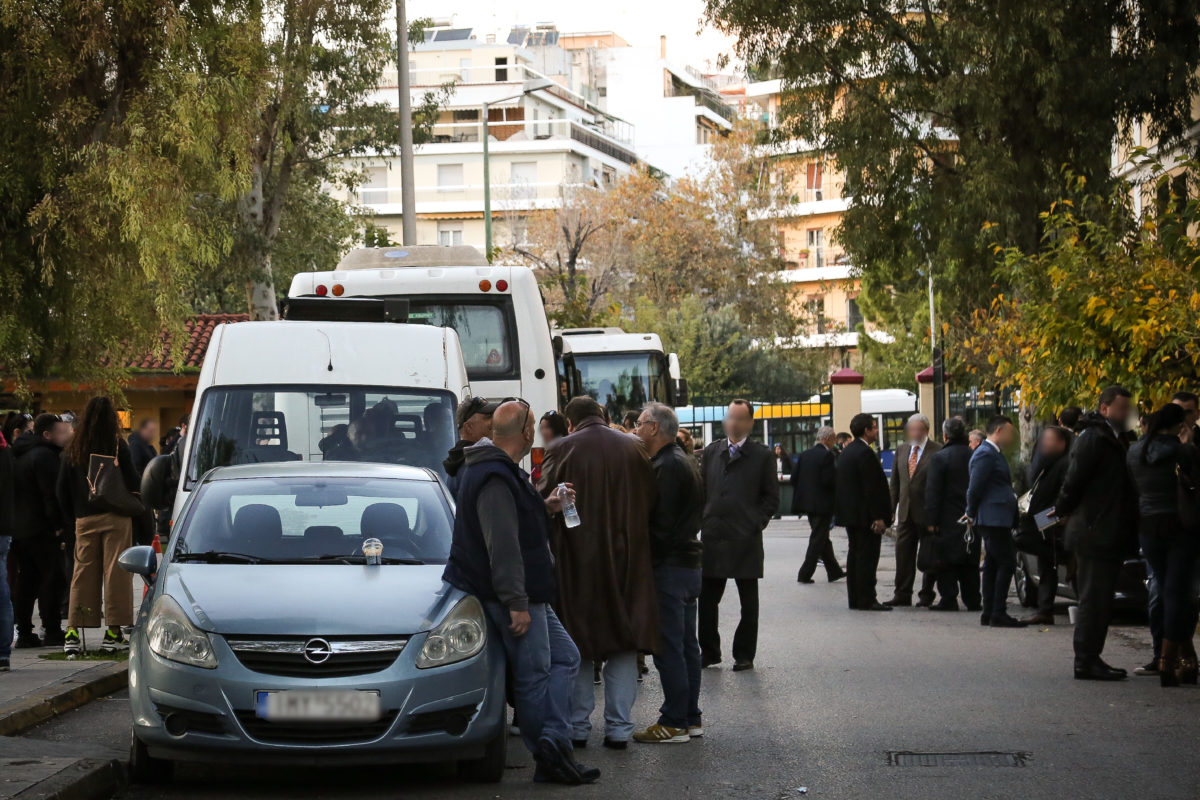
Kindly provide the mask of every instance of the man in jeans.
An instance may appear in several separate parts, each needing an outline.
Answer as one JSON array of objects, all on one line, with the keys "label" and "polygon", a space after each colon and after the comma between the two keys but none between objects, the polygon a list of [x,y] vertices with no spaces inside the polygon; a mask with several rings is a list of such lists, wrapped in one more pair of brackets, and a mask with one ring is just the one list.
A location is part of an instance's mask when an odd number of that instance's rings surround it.
[{"label": "man in jeans", "polygon": [[660,624],[660,643],[654,657],[664,694],[658,722],[633,735],[636,741],[646,743],[684,743],[703,734],[700,710],[698,706],[702,669],[697,632],[698,599],[702,583],[702,548],[698,539],[703,503],[703,490],[697,462],[677,444],[678,418],[672,409],[660,403],[651,403],[640,413],[634,432],[646,445],[654,469],[657,495],[650,517],[651,553],[657,590]]},{"label": "man in jeans", "polygon": [[556,594],[554,560],[549,547],[547,511],[562,505],[558,496],[544,502],[518,464],[533,446],[535,418],[522,400],[502,403],[494,415],[494,441],[485,437],[465,450],[451,551],[443,577],[446,582],[479,598],[503,643],[507,656],[522,739],[536,760],[535,781],[575,785],[594,782],[601,772],[574,762],[570,735],[571,697],[580,661],[578,650],[550,606]]}]

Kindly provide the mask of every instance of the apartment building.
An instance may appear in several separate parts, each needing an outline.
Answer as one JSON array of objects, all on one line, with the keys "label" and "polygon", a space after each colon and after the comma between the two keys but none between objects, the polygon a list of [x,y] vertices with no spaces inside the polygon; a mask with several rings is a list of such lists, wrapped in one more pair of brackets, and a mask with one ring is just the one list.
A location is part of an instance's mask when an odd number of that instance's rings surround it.
[{"label": "apartment building", "polygon": [[[414,149],[415,210],[418,244],[484,245],[483,135],[488,135],[494,245],[505,247],[524,241],[527,215],[534,210],[557,207],[566,192],[608,186],[640,160],[633,146],[634,126],[607,113],[569,85],[570,56],[557,43],[557,30],[543,26],[514,28],[503,41],[487,33],[480,39],[472,28],[438,27],[426,31],[426,41],[408,53],[414,106],[428,92],[447,86],[451,91],[432,130],[432,139]],[[343,198],[364,205],[395,240],[400,238],[403,214],[399,157],[366,156],[352,161],[365,177],[356,192]],[[395,69],[385,73],[377,99],[398,106]],[[524,82],[549,77],[555,84],[523,95]],[[482,112],[486,103],[488,107],[486,127]]]}]

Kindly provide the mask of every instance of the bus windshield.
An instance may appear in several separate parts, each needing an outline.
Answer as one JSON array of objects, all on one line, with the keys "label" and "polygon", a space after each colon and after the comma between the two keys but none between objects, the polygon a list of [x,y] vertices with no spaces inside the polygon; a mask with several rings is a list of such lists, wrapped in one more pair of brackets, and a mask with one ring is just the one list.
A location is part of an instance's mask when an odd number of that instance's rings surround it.
[{"label": "bus windshield", "polygon": [[453,416],[457,398],[449,391],[365,386],[217,386],[205,391],[193,436],[187,473],[189,484],[214,467],[248,463],[291,461],[359,461],[401,464],[430,468],[442,474],[442,462],[455,440]]},{"label": "bus windshield", "polygon": [[627,410],[638,410],[648,402],[667,402],[669,397],[668,388],[668,377],[662,363],[661,353],[638,353],[574,354],[574,364],[584,392],[606,408],[611,419],[618,422]]},{"label": "bus windshield", "polygon": [[519,366],[515,338],[512,299],[507,296],[485,299],[446,298],[415,295],[407,295],[410,305],[408,322],[453,328],[458,334],[469,380],[504,380],[519,378]]}]

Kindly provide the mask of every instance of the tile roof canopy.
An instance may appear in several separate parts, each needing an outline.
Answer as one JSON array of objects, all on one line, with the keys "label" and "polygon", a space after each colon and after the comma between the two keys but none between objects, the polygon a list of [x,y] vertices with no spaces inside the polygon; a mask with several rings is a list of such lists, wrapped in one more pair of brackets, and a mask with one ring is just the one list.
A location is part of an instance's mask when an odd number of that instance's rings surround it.
[{"label": "tile roof canopy", "polygon": [[201,366],[215,326],[222,324],[248,321],[248,314],[198,314],[188,319],[185,323],[184,340],[178,354],[181,360],[178,366],[170,356],[171,337],[169,333],[163,333],[161,349],[129,363],[130,368],[141,371],[168,372],[178,369],[197,369]]}]

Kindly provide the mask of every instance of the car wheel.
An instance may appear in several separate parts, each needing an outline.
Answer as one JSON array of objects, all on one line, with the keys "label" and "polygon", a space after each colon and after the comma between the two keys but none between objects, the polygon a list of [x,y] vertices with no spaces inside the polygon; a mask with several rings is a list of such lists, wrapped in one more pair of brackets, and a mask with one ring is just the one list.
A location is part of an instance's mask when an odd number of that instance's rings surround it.
[{"label": "car wheel", "polygon": [[498,734],[487,746],[484,756],[478,760],[460,761],[457,766],[459,777],[463,780],[480,783],[496,783],[502,780],[506,768],[507,746],[507,726],[502,725]]},{"label": "car wheel", "polygon": [[1038,604],[1037,589],[1031,578],[1025,555],[1023,553],[1018,555],[1014,579],[1017,597],[1022,606],[1033,609]]},{"label": "car wheel", "polygon": [[161,759],[150,756],[145,745],[131,731],[131,740],[129,762],[129,774],[132,782],[143,784],[161,784],[170,782],[173,774],[174,762],[167,760]]}]

